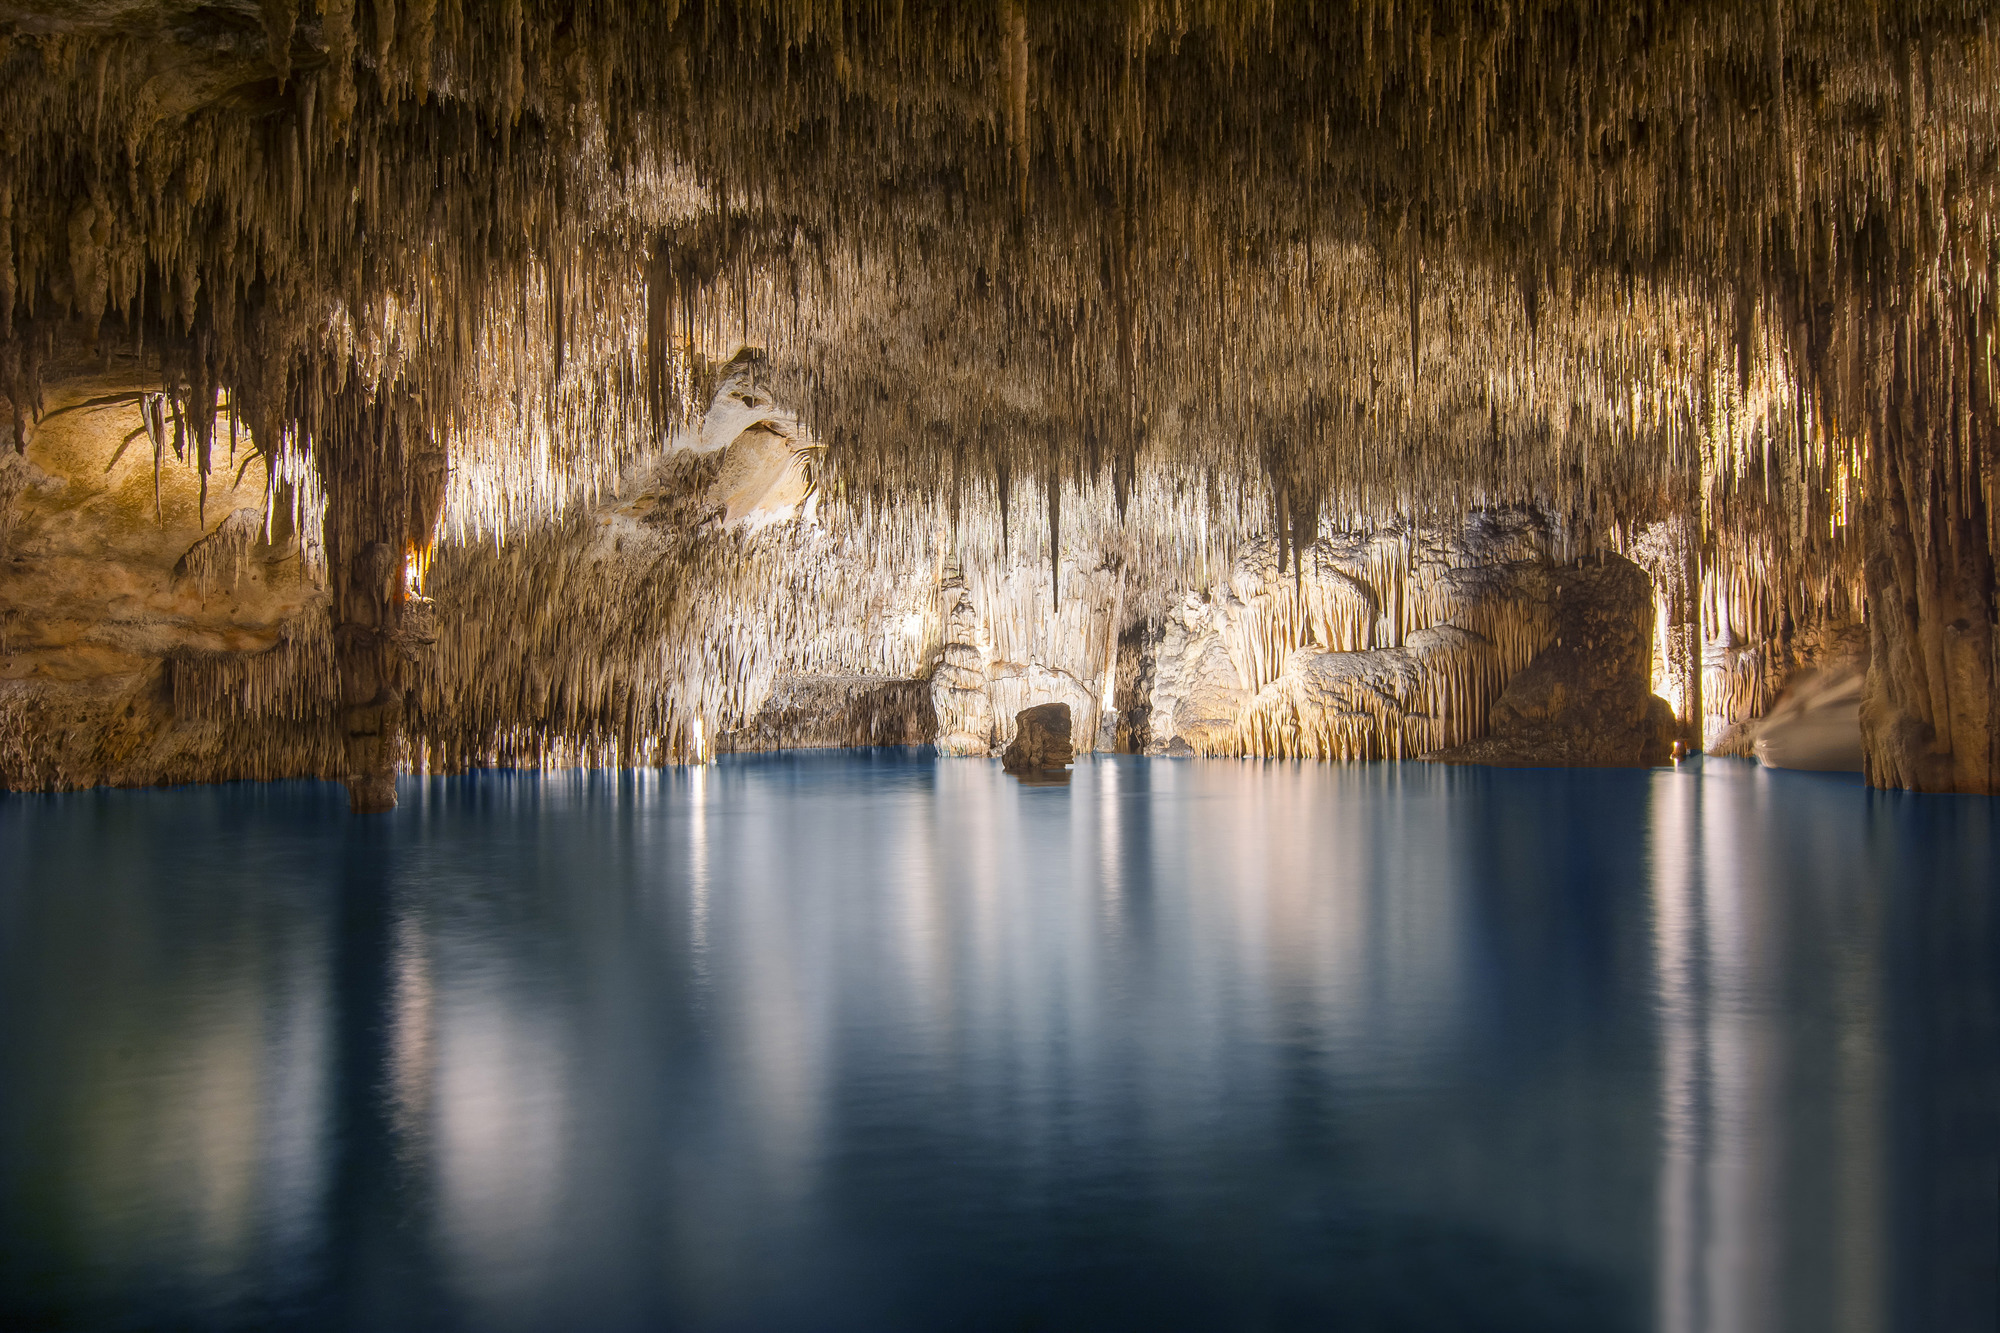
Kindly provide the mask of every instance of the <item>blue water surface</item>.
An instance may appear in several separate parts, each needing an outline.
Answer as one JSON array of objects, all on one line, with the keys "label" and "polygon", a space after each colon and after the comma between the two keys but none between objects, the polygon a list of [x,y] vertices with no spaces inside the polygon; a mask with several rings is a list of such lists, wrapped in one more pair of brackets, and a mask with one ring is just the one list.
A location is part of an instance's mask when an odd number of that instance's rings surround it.
[{"label": "blue water surface", "polygon": [[1855,780],[1716,760],[1678,770],[1589,772],[1097,758],[1064,786],[1023,787],[992,763],[896,750],[730,758],[704,770],[406,779],[394,815],[350,818],[340,788],[304,783],[0,798],[0,1324],[6,1327],[691,1330],[1993,1330],[2000,1311],[2000,802],[1868,792]]}]

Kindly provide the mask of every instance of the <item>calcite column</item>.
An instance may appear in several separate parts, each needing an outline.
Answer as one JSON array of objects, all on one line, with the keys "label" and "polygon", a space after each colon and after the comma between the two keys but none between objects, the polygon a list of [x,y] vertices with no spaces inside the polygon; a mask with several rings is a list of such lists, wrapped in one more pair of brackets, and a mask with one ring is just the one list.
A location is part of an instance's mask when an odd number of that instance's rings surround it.
[{"label": "calcite column", "polygon": [[1699,535],[1693,521],[1683,513],[1648,527],[1627,555],[1644,568],[1653,581],[1658,609],[1658,655],[1661,671],[1660,692],[1673,706],[1679,739],[1691,752],[1705,749],[1703,681],[1704,630],[1701,609],[1702,578]]},{"label": "calcite column", "polygon": [[1866,574],[1871,655],[1861,711],[1865,770],[1870,786],[1926,791],[2000,792],[2000,716],[1996,716],[1996,639],[1994,566],[1988,508],[1993,478],[1981,467],[1962,475],[1948,440],[1926,441],[1920,412],[1913,407],[1886,420],[1871,462]]},{"label": "calcite column", "polygon": [[386,812],[396,805],[394,781],[404,733],[410,650],[406,624],[409,559],[418,546],[429,542],[441,505],[444,475],[441,456],[429,446],[411,401],[390,391],[372,395],[350,382],[325,412],[315,435],[317,459],[327,498],[325,534],[338,684],[337,723],[344,750],[351,809],[356,813]]},{"label": "calcite column", "polygon": [[340,694],[338,721],[347,762],[346,780],[354,813],[386,812],[396,806],[394,777],[403,729],[406,683],[401,643],[403,556],[391,543],[373,539],[352,552],[328,553],[335,594],[334,642]]}]

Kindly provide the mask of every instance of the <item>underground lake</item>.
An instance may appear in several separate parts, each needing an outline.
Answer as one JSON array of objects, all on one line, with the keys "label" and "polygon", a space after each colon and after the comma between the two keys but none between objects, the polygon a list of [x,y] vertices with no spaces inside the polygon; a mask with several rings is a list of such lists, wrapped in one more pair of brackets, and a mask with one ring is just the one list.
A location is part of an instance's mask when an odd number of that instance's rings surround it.
[{"label": "underground lake", "polygon": [[1870,791],[1857,775],[1770,771],[1742,759],[1605,771],[1080,758],[1067,785],[1022,785],[994,763],[911,748],[730,756],[704,768],[403,778],[393,814],[355,822],[339,785],[304,782],[0,797],[0,1323],[8,1327],[808,1330],[1089,1329],[1986,1329],[2000,1294],[2000,822],[1992,799]]}]

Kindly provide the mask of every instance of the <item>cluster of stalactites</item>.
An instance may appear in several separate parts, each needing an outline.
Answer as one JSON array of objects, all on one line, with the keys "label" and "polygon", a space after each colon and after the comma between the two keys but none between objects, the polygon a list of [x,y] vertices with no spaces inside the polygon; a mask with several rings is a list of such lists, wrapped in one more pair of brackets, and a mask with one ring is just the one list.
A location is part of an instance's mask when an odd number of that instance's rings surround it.
[{"label": "cluster of stalactites", "polygon": [[[520,3],[474,7],[455,0],[338,0],[312,7],[266,0],[262,34],[148,30],[143,7],[103,25],[59,15],[0,35],[0,295],[0,391],[12,404],[17,447],[40,412],[43,369],[61,354],[137,357],[161,376],[157,428],[208,477],[220,413],[233,448],[240,432],[273,457],[301,421],[326,414],[309,399],[360,377],[365,393],[401,397],[429,435],[508,488],[497,506],[474,483],[461,506],[474,526],[547,518],[617,475],[648,430],[637,390],[641,351],[626,314],[653,231],[698,207],[704,195],[658,147],[647,124],[607,127],[601,65],[576,49],[558,51],[549,16],[529,17]],[[540,432],[563,438],[538,461],[518,444]],[[229,26],[228,14],[190,20]]]},{"label": "cluster of stalactites", "polygon": [[330,619],[324,604],[314,604],[277,627],[276,643],[258,653],[180,653],[167,659],[165,682],[177,721],[197,723],[324,721],[337,700],[338,686]]},{"label": "cluster of stalactites", "polygon": [[[9,225],[5,316],[145,310],[186,334],[207,318],[233,354],[253,309],[315,327],[335,301],[355,319],[395,296],[422,331],[402,339],[433,410],[456,421],[484,375],[477,323],[536,297],[627,285],[642,267],[657,288],[644,388],[658,413],[701,308],[735,306],[775,262],[797,302],[800,269],[859,268],[875,296],[969,318],[918,371],[1001,381],[988,394],[908,411],[924,429],[941,424],[989,476],[1124,465],[1178,415],[1221,430],[1281,481],[1288,508],[1338,505],[1350,471],[1403,491],[1430,482],[1394,460],[1349,467],[1352,442],[1399,436],[1457,500],[1471,470],[1503,478],[1510,442],[1560,438],[1538,484],[1583,494],[1620,450],[1684,455],[1675,438],[1708,425],[1706,403],[1633,404],[1628,389],[1667,379],[1706,401],[1711,367],[1731,363],[1744,390],[1773,345],[1793,349],[1790,434],[1851,439],[1866,415],[1840,338],[1886,277],[1913,296],[1979,295],[1992,242],[1980,143],[1991,136],[1992,42],[1974,10],[1947,4],[1880,9],[1825,0],[1756,9],[1523,6],[1502,16],[1421,5],[1255,12],[1230,3],[932,14],[920,6],[779,3],[578,7],[337,0],[309,11],[272,0],[261,49],[245,39],[230,108],[159,105],[158,74],[173,45],[109,31],[18,35],[7,85],[13,140]],[[844,364],[882,313],[840,291],[785,332],[824,437],[850,440],[865,484],[939,484],[936,441],[884,439],[884,414],[860,409],[882,378]],[[1592,334],[1608,290],[1628,323],[1691,327],[1702,346],[1688,359],[1602,370]],[[1510,392],[1449,383],[1454,362],[1530,367],[1538,339],[1598,385],[1533,374],[1548,410],[1519,412]],[[554,319],[527,355],[549,376],[590,345]],[[1518,332],[1462,349],[1460,326],[1493,327],[1502,297]],[[1318,276],[1352,267],[1356,249],[1370,273],[1368,301]],[[611,238],[609,272],[571,272],[576,256]],[[1502,461],[1452,459],[1481,438]],[[1027,372],[987,376],[987,352]]]},{"label": "cluster of stalactites", "polygon": [[[941,587],[961,568],[985,595],[998,653],[1020,659],[1052,658],[1073,632],[1087,638],[1098,675],[1106,669],[1119,626],[1177,587],[1203,586],[1227,567],[1227,552],[1198,538],[1221,525],[1198,521],[1212,497],[1172,476],[1142,474],[1120,522],[1106,489],[1071,488],[1065,507],[1076,516],[1061,538],[1060,582],[1008,580],[1009,570],[1043,568],[1051,532],[1045,504],[1014,497],[1018,511],[1004,534],[990,485],[952,512],[940,501],[875,508],[850,493],[830,496],[812,519],[765,527],[723,523],[702,506],[715,456],[676,453],[630,485],[628,500],[506,542],[447,543],[430,570],[436,640],[416,678],[413,743],[430,744],[428,763],[449,766],[607,746],[633,763],[706,758],[716,738],[753,714],[782,675],[920,676],[931,670],[943,645]],[[1139,571],[1128,606],[1103,591],[1125,583],[1124,570]],[[1026,600],[997,592],[1004,585],[1028,591]]]},{"label": "cluster of stalactites", "polygon": [[1246,545],[1228,582],[1214,590],[1217,624],[1245,695],[1235,726],[1201,730],[1195,748],[1205,754],[1332,760],[1410,759],[1485,735],[1491,703],[1553,637],[1550,569],[1575,554],[1570,533],[1528,512],[1479,514],[1459,531],[1403,523],[1318,525],[1289,553],[1296,566],[1290,578],[1276,570],[1280,540],[1268,537]]},{"label": "cluster of stalactites", "polygon": [[[1795,4],[1753,9],[1525,6],[1503,17],[1426,5],[1245,15],[1226,6],[1023,12],[917,37],[841,10],[838,37],[780,5],[769,12],[800,48],[795,76],[754,96],[768,116],[718,103],[689,132],[698,159],[730,173],[777,227],[832,233],[836,283],[878,298],[829,300],[818,338],[790,351],[800,395],[858,485],[957,492],[964,477],[1128,476],[1134,451],[1269,474],[1278,531],[1309,533],[1320,510],[1533,499],[1607,526],[1691,506],[1720,526],[1742,512],[1785,530],[1787,548],[1839,546],[1866,452],[1893,395],[1889,360],[1869,352],[1908,318],[1930,321],[1917,389],[1980,416],[1989,367],[1952,364],[1976,349],[1993,256],[1994,40],[1974,7]],[[943,70],[990,96],[982,105],[936,95]],[[752,75],[755,42],[736,60],[709,52],[733,88]],[[818,118],[827,134],[781,141],[762,128]],[[1983,459],[1983,427],[1960,430],[1957,449]]]},{"label": "cluster of stalactites", "polygon": [[[1001,560],[1038,554],[1059,608],[1065,552],[1113,551],[1150,567],[1211,577],[1253,533],[1272,533],[1295,587],[1326,515],[1445,515],[1532,502],[1604,546],[1665,515],[1693,521],[1704,549],[1750,549],[1783,598],[1826,603],[1851,586],[1861,513],[1892,482],[1919,524],[1970,524],[1995,542],[1994,297],[2000,38],[1972,0],[1785,0],[1764,6],[1617,4],[1258,6],[1203,0],[1104,7],[814,0],[559,5],[519,0],[268,0],[257,30],[203,39],[74,19],[16,21],[0,48],[0,388],[25,423],[60,335],[153,358],[163,385],[147,421],[206,472],[225,425],[273,458],[312,459],[320,490],[275,465],[273,503],[305,516],[417,452],[445,459],[442,531],[460,544],[529,538],[657,456],[713,388],[704,378],[745,343],[763,347],[771,386],[826,446],[825,495],[880,550]],[[769,674],[765,649],[685,638],[695,695],[626,711],[685,751]],[[352,395],[392,406],[399,445],[325,437]],[[578,719],[603,714],[587,681],[566,694]]]}]

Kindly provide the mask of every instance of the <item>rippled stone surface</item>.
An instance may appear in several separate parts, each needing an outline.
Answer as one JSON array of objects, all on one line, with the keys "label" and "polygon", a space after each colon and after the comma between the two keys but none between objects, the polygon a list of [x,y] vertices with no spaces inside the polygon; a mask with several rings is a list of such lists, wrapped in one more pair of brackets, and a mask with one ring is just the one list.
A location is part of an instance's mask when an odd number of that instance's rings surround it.
[{"label": "rippled stone surface", "polygon": [[1983,1327],[2000,1295],[2000,937],[1993,801],[1870,793],[1856,779],[1709,760],[1702,769],[1563,772],[1096,758],[1065,787],[1023,788],[990,762],[885,751],[727,758],[711,768],[634,776],[500,775],[404,782],[396,813],[354,822],[339,787],[302,784],[0,798],[0,1323],[202,1327],[853,1329],[1189,1328],[1838,1329]]}]

